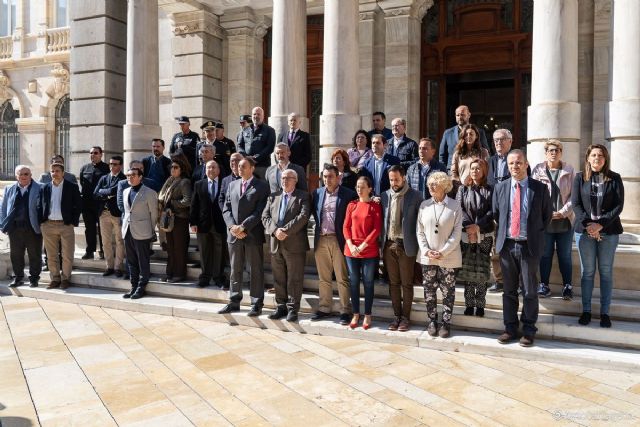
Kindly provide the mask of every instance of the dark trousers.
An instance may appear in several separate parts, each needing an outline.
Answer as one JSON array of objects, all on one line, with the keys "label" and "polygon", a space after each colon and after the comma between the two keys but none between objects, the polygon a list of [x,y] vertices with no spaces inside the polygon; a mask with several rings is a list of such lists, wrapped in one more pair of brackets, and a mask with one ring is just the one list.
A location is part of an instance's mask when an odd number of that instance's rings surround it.
[{"label": "dark trousers", "polygon": [[272,268],[275,284],[276,302],[279,307],[286,306],[288,310],[299,311],[303,287],[305,259],[306,259],[306,252],[299,252],[293,253],[289,251],[279,248],[277,252],[271,255]]},{"label": "dark trousers", "polygon": [[223,253],[226,240],[226,232],[224,235],[219,233],[213,227],[206,233],[197,233],[197,240],[200,253],[202,272],[199,277],[199,282],[209,282],[212,278],[215,280],[222,280],[224,271],[224,258]]},{"label": "dark trousers", "polygon": [[[99,216],[96,210],[96,206],[92,203],[89,203],[83,199],[83,203],[82,216],[85,228],[86,252],[89,253],[95,253],[98,242],[98,226]],[[102,252],[102,243],[100,238],[100,252]],[[88,203],[88,206],[85,206],[84,203]]]},{"label": "dark trousers", "polygon": [[383,254],[383,258],[389,278],[389,291],[392,302],[393,311],[396,317],[403,317],[410,321],[411,310],[414,293],[414,267],[417,256],[410,256],[406,255],[403,245],[392,241],[387,241],[384,247]]},{"label": "dark trousers", "polygon": [[238,239],[234,242],[228,244],[231,266],[230,301],[233,304],[239,304],[243,297],[242,288],[244,267],[246,262],[249,266],[250,278],[250,289],[251,303],[258,308],[263,307],[264,293],[264,268],[263,247],[262,243],[256,243],[252,241],[247,242],[246,239]]},{"label": "dark trousers", "polygon": [[350,279],[350,285],[351,301],[354,314],[360,314],[360,283],[361,277],[363,282],[365,301],[365,306],[364,315],[371,315],[374,297],[374,272],[377,268],[379,262],[378,258],[359,258],[346,256],[346,262],[348,267]]},{"label": "dark trousers", "polygon": [[537,272],[539,267],[540,259],[529,254],[527,241],[515,241],[507,238],[500,253],[500,260],[503,277],[504,290],[503,295],[503,317],[506,332],[515,336],[519,327],[518,313],[519,305],[518,292],[519,280],[522,276],[523,304],[521,319],[524,335],[534,336],[537,330],[535,324],[537,320],[539,310],[537,288]]},{"label": "dark trousers", "polygon": [[186,265],[187,261],[189,241],[190,240],[188,219],[182,218],[176,216],[174,220],[174,229],[170,232],[166,233],[168,251],[167,249],[168,259],[166,269],[166,273],[168,277],[182,278],[186,277],[187,267]]},{"label": "dark trousers", "polygon": [[130,282],[134,287],[141,286],[146,286],[149,280],[150,274],[150,247],[151,239],[135,240],[131,234],[130,230],[128,230],[124,240],[127,263],[130,275]]},{"label": "dark trousers", "polygon": [[9,232],[10,252],[10,257],[14,273],[17,278],[23,278],[25,265],[24,255],[26,250],[29,260],[29,278],[30,282],[36,282],[40,279],[40,275],[42,268],[42,247],[43,241],[42,234],[35,233],[30,225],[15,228]]}]

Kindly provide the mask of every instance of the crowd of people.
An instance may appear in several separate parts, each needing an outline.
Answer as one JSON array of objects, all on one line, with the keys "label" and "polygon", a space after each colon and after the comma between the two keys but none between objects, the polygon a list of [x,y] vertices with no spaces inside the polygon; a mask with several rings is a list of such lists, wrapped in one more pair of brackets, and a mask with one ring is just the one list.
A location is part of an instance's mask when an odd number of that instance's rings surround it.
[{"label": "crowd of people", "polygon": [[[191,130],[188,116],[176,118],[181,129],[172,139],[167,157],[163,139],[152,139],[150,156],[129,162],[125,171],[122,155],[112,155],[105,164],[101,147],[90,148],[90,161],[80,169],[79,178],[65,170],[64,158],[54,155],[48,172],[35,181],[26,165],[16,167],[16,183],[5,189],[0,211],[0,229],[9,236],[14,275],[12,287],[24,285],[24,253],[28,253],[30,286],[37,286],[41,275],[43,242],[51,289],[70,287],[76,228],[82,215],[85,227],[86,251],[82,259],[93,259],[98,250],[105,263],[104,275],[130,280],[131,288],[124,298],[142,298],[150,278],[150,258],[155,240],[168,253],[164,281],[179,283],[186,280],[190,231],[196,233],[201,270],[198,287],[215,286],[229,290],[229,299],[220,314],[240,311],[244,271],[249,272],[251,306],[248,316],[262,315],[265,294],[263,245],[268,237],[277,308],[268,317],[297,322],[303,288],[305,259],[309,246],[307,231],[312,216],[314,227],[314,256],[319,278],[318,307],[310,319],[314,321],[334,316],[333,280],[337,281],[339,322],[351,328],[370,329],[374,312],[374,284],[382,258],[394,315],[388,330],[407,331],[410,327],[415,284],[423,285],[429,335],[449,338],[457,283],[464,285],[465,315],[484,317],[487,291],[502,291],[504,331],[497,339],[501,344],[519,339],[520,346],[532,346],[537,332],[538,299],[551,296],[550,275],[555,251],[563,281],[561,297],[573,299],[571,250],[574,236],[581,262],[582,326],[590,322],[596,264],[600,275],[600,327],[611,327],[609,310],[613,286],[613,262],[621,227],[624,191],[620,175],[610,170],[609,150],[599,143],[587,147],[583,172],[577,172],[562,159],[562,142],[551,138],[544,145],[546,160],[530,169],[524,150],[512,149],[512,133],[505,128],[493,131],[493,145],[489,147],[484,130],[470,123],[471,113],[463,104],[456,109],[456,125],[446,130],[439,145],[429,137],[415,141],[406,136],[406,120],[396,117],[388,130],[384,113],[373,113],[373,130],[356,130],[350,150],[336,149],[321,170],[321,186],[309,194],[307,176],[311,155],[309,134],[300,129],[300,117],[295,113],[288,115],[289,130],[279,135],[264,120],[264,112],[259,106],[240,118],[241,129],[234,141],[224,136],[224,124],[208,120],[201,126],[201,136]],[[437,309],[437,289],[442,294],[440,322]],[[518,318],[520,293],[522,297],[522,316]],[[361,284],[364,290],[364,305],[361,309]]]}]

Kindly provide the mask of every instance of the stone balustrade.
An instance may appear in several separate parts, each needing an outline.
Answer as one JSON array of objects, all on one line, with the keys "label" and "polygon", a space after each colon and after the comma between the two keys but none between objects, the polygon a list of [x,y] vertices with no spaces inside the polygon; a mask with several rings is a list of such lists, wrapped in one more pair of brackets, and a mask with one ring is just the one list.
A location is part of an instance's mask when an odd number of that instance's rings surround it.
[{"label": "stone balustrade", "polygon": [[5,37],[0,37],[0,60],[5,59],[9,59],[12,57],[13,47],[13,41],[11,36],[7,36]]},{"label": "stone balustrade", "polygon": [[64,27],[60,28],[47,29],[46,32],[47,44],[46,42],[47,50],[47,54],[57,53],[64,52],[70,50],[70,31],[69,27]]}]

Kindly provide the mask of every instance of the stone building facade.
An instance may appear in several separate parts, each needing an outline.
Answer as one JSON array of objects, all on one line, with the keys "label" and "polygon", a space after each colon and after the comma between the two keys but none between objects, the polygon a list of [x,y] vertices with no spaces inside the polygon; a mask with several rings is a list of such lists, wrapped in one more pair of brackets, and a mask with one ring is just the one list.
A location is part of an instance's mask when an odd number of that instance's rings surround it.
[{"label": "stone building facade", "polygon": [[86,161],[89,145],[103,145],[107,154],[124,152],[127,161],[147,153],[151,137],[162,136],[167,142],[178,129],[172,118],[181,114],[191,117],[193,130],[208,119],[224,121],[227,135],[233,138],[238,130],[237,119],[257,105],[265,106],[271,125],[280,130],[286,127],[286,114],[299,111],[315,145],[314,170],[326,161],[333,148],[350,146],[353,133],[361,127],[369,130],[373,111],[384,110],[389,118],[406,117],[408,135],[414,139],[427,135],[439,140],[443,129],[453,124],[452,110],[458,102],[472,104],[472,122],[478,119],[489,133],[498,124],[513,128],[517,145],[526,146],[531,164],[542,160],[542,147],[546,138],[559,138],[565,143],[564,159],[580,169],[587,144],[605,141],[611,148],[613,169],[623,174],[627,196],[623,219],[631,226],[640,222],[640,145],[640,2],[630,0],[157,0],[112,0],[7,0],[8,9],[0,11],[0,32],[4,13],[11,15],[4,34],[0,33],[0,106],[12,105],[20,153],[9,160],[33,165],[35,173],[45,169],[48,156],[64,148],[69,155],[69,169],[76,170]]}]

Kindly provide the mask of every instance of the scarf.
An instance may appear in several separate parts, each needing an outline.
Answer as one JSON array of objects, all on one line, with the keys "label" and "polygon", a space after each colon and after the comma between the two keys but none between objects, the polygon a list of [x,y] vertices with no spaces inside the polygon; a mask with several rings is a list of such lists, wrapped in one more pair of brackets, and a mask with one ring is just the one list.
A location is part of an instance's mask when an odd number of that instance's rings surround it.
[{"label": "scarf", "polygon": [[403,238],[402,226],[403,202],[404,197],[410,187],[406,184],[398,191],[390,190],[390,197],[389,220],[388,237],[390,239]]}]

